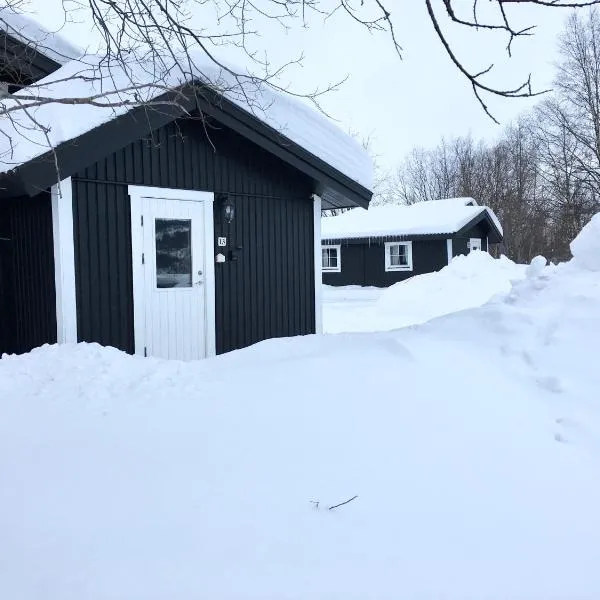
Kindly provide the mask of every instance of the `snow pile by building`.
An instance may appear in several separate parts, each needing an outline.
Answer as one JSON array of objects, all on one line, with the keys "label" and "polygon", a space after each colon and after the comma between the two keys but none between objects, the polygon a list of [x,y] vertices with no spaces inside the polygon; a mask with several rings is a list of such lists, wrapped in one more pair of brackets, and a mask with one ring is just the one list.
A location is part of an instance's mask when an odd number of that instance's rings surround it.
[{"label": "snow pile by building", "polygon": [[539,260],[510,291],[481,306],[398,331],[273,340],[214,359],[191,364],[136,358],[93,345],[54,347],[0,360],[0,597],[22,600],[88,600],[188,598],[286,600],[387,599],[596,600],[600,595],[600,480],[600,372],[596,350],[600,331],[600,275],[591,256],[597,218],[574,245],[575,260],[558,267],[544,267]]},{"label": "snow pile by building", "polygon": [[422,323],[436,317],[474,307],[480,306],[497,294],[509,292],[513,282],[523,278],[525,274],[525,266],[516,264],[504,256],[496,260],[486,252],[475,251],[465,255],[455,257],[448,266],[437,272],[420,275],[395,284],[384,291],[376,307],[377,312],[397,313],[409,324]]},{"label": "snow pile by building", "polygon": [[[371,289],[346,290],[342,288],[327,288],[325,292],[324,319],[324,329],[330,333],[349,331],[382,331],[419,324],[440,316],[482,305],[496,295],[510,292],[513,282],[522,279],[525,275],[526,266],[516,264],[504,256],[499,259],[492,258],[488,253],[476,251],[466,255],[455,257],[449,265],[437,272],[415,276],[381,291],[378,299]],[[339,302],[337,298],[351,296],[354,302]],[[375,298],[374,302],[360,302],[361,297]]]}]

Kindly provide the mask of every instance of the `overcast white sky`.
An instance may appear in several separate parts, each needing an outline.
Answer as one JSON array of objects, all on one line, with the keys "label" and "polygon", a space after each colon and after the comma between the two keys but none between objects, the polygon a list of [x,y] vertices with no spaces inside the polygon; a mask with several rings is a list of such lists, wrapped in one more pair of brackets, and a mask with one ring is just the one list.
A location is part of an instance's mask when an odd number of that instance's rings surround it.
[{"label": "overcast white sky", "polygon": [[[287,76],[294,91],[306,91],[325,86],[348,75],[349,79],[340,88],[323,99],[322,105],[344,130],[354,129],[364,138],[371,137],[374,151],[381,166],[388,168],[396,165],[413,146],[434,146],[441,137],[471,134],[475,137],[492,137],[500,130],[481,110],[467,82],[451,64],[434,32],[422,0],[387,0],[403,51],[403,61],[398,58],[388,37],[383,34],[371,34],[340,12],[324,24],[320,18],[312,18],[308,29],[299,27],[287,33],[270,26],[254,46],[265,50],[272,62],[285,62],[303,52],[305,57],[302,67],[294,67]],[[478,33],[460,28],[452,31],[453,46],[467,65],[478,71],[493,61],[496,67],[489,80],[500,87],[513,87],[532,73],[535,86],[540,90],[550,85],[553,74],[552,62],[556,57],[556,37],[569,11],[562,9],[516,7],[511,12],[517,25],[537,25],[535,36],[518,40],[513,47],[513,58],[509,59],[505,53],[506,37],[500,34]],[[56,26],[62,10],[61,0],[31,0],[31,10],[49,26]],[[491,99],[490,104],[494,113],[504,124],[531,105],[530,101]],[[68,26],[69,39],[81,45],[89,43],[89,25],[81,24]],[[459,0],[457,6],[471,7],[471,0]],[[208,19],[207,15],[197,14],[197,20]]]}]

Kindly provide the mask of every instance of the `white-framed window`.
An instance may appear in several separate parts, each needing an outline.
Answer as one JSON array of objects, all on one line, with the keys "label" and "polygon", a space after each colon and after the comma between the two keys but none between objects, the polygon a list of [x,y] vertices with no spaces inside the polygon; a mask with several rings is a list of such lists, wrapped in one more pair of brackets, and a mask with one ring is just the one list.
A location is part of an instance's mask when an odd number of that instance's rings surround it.
[{"label": "white-framed window", "polygon": [[341,272],[341,245],[322,245],[322,272]]},{"label": "white-framed window", "polygon": [[385,271],[412,271],[413,267],[412,252],[412,244],[411,240],[406,242],[385,242]]}]

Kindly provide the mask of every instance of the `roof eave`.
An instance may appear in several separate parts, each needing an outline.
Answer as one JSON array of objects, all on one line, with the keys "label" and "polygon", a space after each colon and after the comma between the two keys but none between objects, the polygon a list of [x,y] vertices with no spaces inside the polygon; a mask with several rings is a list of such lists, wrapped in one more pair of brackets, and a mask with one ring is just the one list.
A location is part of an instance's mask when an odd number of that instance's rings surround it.
[{"label": "roof eave", "polygon": [[477,225],[482,221],[486,221],[490,229],[490,234],[488,234],[488,239],[489,243],[501,243],[503,240],[503,234],[497,227],[494,221],[489,214],[486,207],[481,207],[484,209],[474,218],[457,231],[456,236],[467,232],[468,230]]},{"label": "roof eave", "polygon": [[355,236],[333,236],[321,235],[321,242],[330,242],[367,243],[372,240],[394,240],[401,241],[424,240],[444,240],[450,237],[454,237],[457,233],[424,233],[418,234],[396,233],[388,233],[384,234]]},{"label": "roof eave", "polygon": [[[327,197],[337,198],[331,202],[332,206],[343,208],[356,206],[368,208],[372,196],[372,192],[301,146],[231,101],[221,96],[213,90],[205,89],[201,95],[197,95],[198,108],[245,137],[307,175],[317,182],[316,194]],[[349,201],[345,203],[339,200],[340,195]]]},{"label": "roof eave", "polygon": [[10,57],[10,62],[17,68],[26,73],[28,77],[35,81],[51,74],[55,71],[60,68],[61,64],[36,48],[34,44],[29,44],[8,32],[0,29],[0,47],[5,56]]},{"label": "roof eave", "polygon": [[[101,159],[112,151],[118,149],[181,116],[194,107],[193,100],[179,97],[177,104],[168,102],[168,96],[164,96],[165,103],[161,105],[160,110],[146,107],[139,107],[99,126],[74,139],[59,144],[56,148],[12,170],[12,177],[19,180],[19,185],[13,184],[13,189],[21,189],[27,196],[33,196],[55,184],[58,180],[71,176]],[[98,135],[107,140],[106,144],[98,143]]]},{"label": "roof eave", "polygon": [[[61,143],[54,149],[14,169],[8,176],[21,180],[19,185],[12,185],[11,189],[21,188],[28,195],[32,196],[56,183],[58,175],[56,165],[60,165],[60,178],[68,177],[99,160],[105,155],[198,108],[201,112],[215,119],[305,174],[316,182],[316,193],[323,196],[332,207],[359,206],[367,209],[373,193],[244,110],[209,88],[203,88],[200,94],[197,86],[185,86],[162,95],[155,102],[159,107],[138,107],[71,140]],[[107,140],[107,144],[97,143],[98,135]]]}]

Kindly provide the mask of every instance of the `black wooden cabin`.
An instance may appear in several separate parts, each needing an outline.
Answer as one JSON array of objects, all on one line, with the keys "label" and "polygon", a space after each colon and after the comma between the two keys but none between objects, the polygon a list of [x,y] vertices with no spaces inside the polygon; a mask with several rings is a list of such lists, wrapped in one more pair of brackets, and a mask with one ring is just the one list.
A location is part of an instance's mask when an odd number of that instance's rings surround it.
[{"label": "black wooden cabin", "polygon": [[[502,231],[498,220],[490,209],[479,205],[472,198],[459,198],[434,201],[408,207],[391,207],[371,208],[353,215],[343,214],[337,217],[324,217],[322,229],[322,267],[324,284],[335,286],[359,285],[364,286],[386,287],[414,276],[437,271],[448,265],[453,257],[467,254],[473,250],[488,251],[491,245],[502,242]],[[422,214],[414,218],[416,212]]]},{"label": "black wooden cabin", "polygon": [[[208,90],[200,95],[179,87],[177,106],[165,104],[159,111],[141,107],[129,111],[6,171],[0,177],[0,353],[21,353],[43,344],[61,342],[95,342],[131,353],[172,358],[192,359],[237,349],[268,338],[309,334],[320,330],[320,208],[369,205],[371,191],[234,102]],[[56,158],[61,181],[57,182]]]}]

